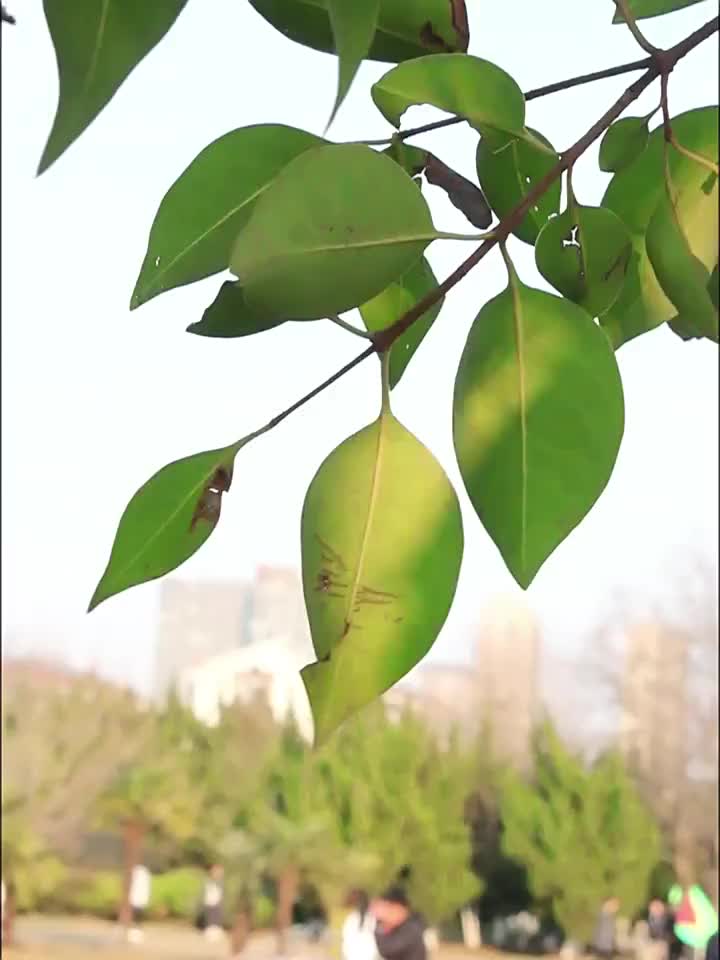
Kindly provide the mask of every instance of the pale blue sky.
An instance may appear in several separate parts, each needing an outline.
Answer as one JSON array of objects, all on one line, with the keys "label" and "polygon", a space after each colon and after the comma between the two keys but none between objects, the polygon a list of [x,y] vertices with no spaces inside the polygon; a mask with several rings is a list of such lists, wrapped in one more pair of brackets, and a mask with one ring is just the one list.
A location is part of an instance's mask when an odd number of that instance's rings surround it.
[{"label": "pale blue sky", "polygon": [[[167,187],[206,144],[229,129],[260,122],[282,122],[322,134],[334,98],[335,58],[301,48],[274,31],[242,0],[191,1],[166,39],[132,75],[100,118],[40,180],[34,176],[56,105],[55,61],[39,4],[17,4],[18,26],[2,30],[3,626],[47,629],[54,652],[145,685],[150,664],[156,585],[140,587],[106,603],[89,617],[83,612],[107,558],[120,513],[134,490],[166,461],[226,443],[254,428],[356,354],[359,342],[326,323],[289,325],[249,340],[212,342],[183,332],[215,295],[218,277],[165,295],[130,314],[128,304],[156,208]],[[717,566],[718,386],[717,350],[708,343],[684,344],[662,328],[622,348],[619,355],[626,396],[626,433],[613,479],[589,517],[550,558],[527,595],[555,652],[572,655],[623,590],[641,607],[665,600],[692,554]],[[207,545],[181,569],[181,576],[247,576],[258,563],[299,564],[299,516],[305,489],[321,460],[336,444],[376,415],[379,399],[374,359],[241,454],[220,526]],[[625,27],[611,25],[611,0],[481,3],[469,0],[473,52],[506,68],[525,89],[640,57]],[[469,326],[481,305],[504,285],[505,272],[495,254],[447,298],[443,312],[395,396],[395,413],[435,452],[461,490],[451,446],[450,415],[453,376]],[[514,584],[463,495],[467,545],[456,605],[432,655],[438,659],[464,658],[481,604]],[[562,150],[602,114],[629,82],[622,77],[529,103],[527,120]],[[673,113],[710,102],[716,97],[717,42],[711,39],[676,68],[669,92]],[[337,140],[382,137],[390,130],[369,99],[369,84],[387,69],[376,64],[364,66],[329,135]],[[476,135],[463,125],[425,139],[446,162],[473,177]],[[712,16],[714,3],[706,2],[646,24],[648,37],[662,46],[672,43]],[[573,185],[582,202],[599,203],[607,177],[598,173],[595,147],[576,168]],[[431,246],[428,258],[442,277],[470,250],[467,245],[450,242]],[[468,230],[463,218],[433,190],[433,219],[442,230]],[[516,241],[512,248],[524,280],[541,286],[530,248]],[[658,101],[653,87],[630,112],[648,112]],[[405,122],[424,122],[437,114],[417,107]]]}]

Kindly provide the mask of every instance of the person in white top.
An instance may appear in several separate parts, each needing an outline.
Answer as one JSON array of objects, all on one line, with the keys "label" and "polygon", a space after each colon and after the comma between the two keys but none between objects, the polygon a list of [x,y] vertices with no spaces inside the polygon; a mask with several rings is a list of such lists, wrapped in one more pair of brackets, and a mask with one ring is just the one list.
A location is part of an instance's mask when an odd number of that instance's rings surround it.
[{"label": "person in white top", "polygon": [[375,938],[375,919],[369,909],[370,902],[367,893],[361,890],[355,890],[350,895],[347,902],[351,909],[343,924],[341,935],[341,950],[342,960],[379,960]]},{"label": "person in white top", "polygon": [[129,894],[129,901],[132,912],[132,924],[127,933],[127,940],[132,943],[140,943],[143,939],[143,933],[140,927],[150,900],[151,888],[151,874],[147,867],[138,863],[132,870]]},{"label": "person in white top", "polygon": [[211,940],[221,939],[223,932],[223,906],[224,892],[223,888],[224,870],[221,864],[213,864],[209,869],[207,879],[204,887],[202,908],[204,932],[206,937]]}]

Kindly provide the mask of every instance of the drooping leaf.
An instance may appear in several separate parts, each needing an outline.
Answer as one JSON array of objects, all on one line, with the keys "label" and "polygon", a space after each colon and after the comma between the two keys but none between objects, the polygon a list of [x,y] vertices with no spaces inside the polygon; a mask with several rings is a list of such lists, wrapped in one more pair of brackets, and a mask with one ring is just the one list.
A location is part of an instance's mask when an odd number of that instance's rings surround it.
[{"label": "drooping leaf", "polygon": [[454,398],[454,442],[461,473],[472,504],[517,582],[526,589],[546,559],[580,522],[602,492],[612,472],[623,432],[623,393],[618,368],[608,339],[582,308],[550,294],[527,287],[513,276],[509,288],[483,306],[471,329],[458,369]]},{"label": "drooping leaf", "polygon": [[469,222],[480,229],[487,228],[492,221],[492,213],[484,196],[479,187],[447,166],[434,155],[427,153],[425,176],[428,183],[439,187],[445,191],[452,204],[461,211]]},{"label": "drooping leaf", "polygon": [[[693,5],[702,0],[628,0],[629,9],[634,16],[636,20],[646,19],[666,14]],[[613,19],[613,23],[625,23],[624,17],[617,7]]]},{"label": "drooping leaf", "polygon": [[411,177],[415,177],[423,172],[427,163],[428,151],[412,146],[398,139],[393,139],[391,145],[382,152],[389,156],[405,170]]},{"label": "drooping leaf", "polygon": [[324,143],[322,139],[299,129],[275,124],[264,124],[237,129],[222,136],[203,149],[168,190],[159,207],[151,229],[147,250],[132,296],[130,308],[134,309],[162,292],[199,280],[226,269],[233,242],[239,230],[248,218],[257,199],[286,165],[301,153]]},{"label": "drooping leaf", "polygon": [[276,318],[270,318],[250,308],[246,302],[242,286],[238,282],[226,281],[222,285],[214,301],[204,312],[201,320],[188,326],[187,332],[206,337],[219,338],[234,338],[247,336],[266,331],[286,321]]},{"label": "drooping leaf", "polygon": [[540,273],[564,296],[583,307],[593,317],[602,316],[618,298],[624,284],[626,271],[632,254],[632,238],[628,229],[618,216],[608,209],[574,204],[558,216],[548,221],[538,235],[535,246],[536,265]]},{"label": "drooping leaf", "polygon": [[150,478],[133,496],[121,517],[108,564],[90,602],[90,611],[106,599],[131,587],[163,576],[179,566],[200,548],[213,531],[219,519],[222,496],[230,487],[235,456],[247,439],[231,446],[186,457],[166,465]]},{"label": "drooping leaf", "polygon": [[313,712],[316,742],[322,742],[339,724],[401,679],[431,648],[450,610],[457,582],[463,550],[462,522],[457,497],[446,475],[429,451],[388,412],[384,410],[379,419],[338,446],[320,467],[307,492],[302,515],[302,561],[304,594],[317,661],[301,671]]},{"label": "drooping leaf", "polygon": [[704,183],[686,184],[682,191],[676,191],[673,181],[668,178],[667,191],[662,196],[648,226],[646,241],[648,257],[662,289],[682,317],[685,323],[701,335],[718,341],[718,311],[711,298],[709,288],[711,272],[718,262],[718,203],[717,174],[706,174]]},{"label": "drooping leaf", "polygon": [[[555,154],[543,152],[536,144],[519,138],[503,143],[496,142],[496,138],[482,137],[478,145],[476,160],[479,181],[492,208],[501,219],[523,200],[527,194],[549,171],[559,159]],[[538,234],[551,215],[559,211],[561,192],[560,180],[552,184],[513,232],[521,240],[533,244]],[[538,131],[530,130],[531,134],[552,151],[552,146]]]},{"label": "drooping leaf", "polygon": [[428,104],[464,118],[479,131],[494,130],[507,134],[524,135],[525,103],[523,93],[512,77],[493,63],[470,55],[458,56],[440,54],[432,57],[423,57],[403,63],[386,73],[372,88],[372,97],[377,107],[389,122],[398,128],[403,114],[411,105]]},{"label": "drooping leaf", "polygon": [[350,0],[327,0],[334,45],[338,58],[338,86],[336,98],[328,126],[332,121],[349,90],[357,70],[363,59],[367,56],[375,34],[380,4],[380,0],[364,0],[360,3]]},{"label": "drooping leaf", "polygon": [[423,196],[406,172],[386,156],[361,145],[343,144],[321,147],[307,152],[290,162],[256,204],[252,214],[235,243],[229,267],[242,283],[248,305],[269,315],[312,319],[340,314],[372,298],[401,275],[420,257],[424,249],[437,235]]},{"label": "drooping leaf", "polygon": [[[698,328],[693,321],[692,317],[688,318],[685,314],[680,314],[668,321],[668,325],[673,332],[683,340],[701,339],[704,335]],[[718,265],[716,264],[709,278],[706,288],[709,298],[717,313],[718,308],[720,293],[720,277],[718,271]]]},{"label": "drooping leaf", "polygon": [[59,79],[59,101],[52,128],[39,165],[38,174],[44,172],[80,135],[107,104],[130,73],[166,34],[184,7],[187,0],[155,0],[151,3],[144,0],[77,0],[69,4],[61,0],[44,0],[44,11],[56,56]]},{"label": "drooping leaf", "polygon": [[[629,265],[625,285],[616,303],[600,320],[616,347],[674,317],[677,311],[660,287],[647,255],[644,237],[650,221],[665,189],[664,168],[664,138],[662,125],[651,132],[646,150],[631,163],[613,176],[601,204],[617,213],[632,232],[634,253]],[[710,106],[691,110],[672,119],[673,134],[688,149],[712,158],[718,156],[718,106]],[[678,191],[707,183],[707,171],[683,154],[672,149],[668,158],[672,180]]]},{"label": "drooping leaf", "polygon": [[624,117],[612,124],[606,131],[601,141],[599,151],[599,166],[602,171],[609,172],[615,172],[624,168],[643,152],[647,145],[649,134],[648,127],[649,117]]},{"label": "drooping leaf", "polygon": [[[410,267],[403,276],[371,300],[360,307],[360,314],[367,330],[373,332],[387,328],[428,293],[437,286],[437,281],[427,260],[423,257]],[[405,331],[391,347],[389,366],[389,382],[391,390],[397,385],[416,351],[440,312],[443,302],[442,298]]]},{"label": "drooping leaf", "polygon": [[[381,0],[375,34],[368,55],[368,59],[395,63],[437,52],[466,52],[469,40],[467,18],[464,0],[414,0],[413,4],[405,0]],[[292,40],[320,51],[336,53],[327,0],[249,0],[256,11],[273,26]]]}]

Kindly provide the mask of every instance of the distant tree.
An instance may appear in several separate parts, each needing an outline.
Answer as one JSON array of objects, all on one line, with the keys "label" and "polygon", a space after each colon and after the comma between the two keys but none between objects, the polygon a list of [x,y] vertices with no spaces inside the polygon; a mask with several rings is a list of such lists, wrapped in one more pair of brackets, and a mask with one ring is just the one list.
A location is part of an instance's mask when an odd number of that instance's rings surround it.
[{"label": "distant tree", "polygon": [[645,903],[653,870],[660,859],[661,846],[658,828],[617,754],[604,754],[590,770],[563,745],[552,726],[546,722],[536,738],[534,782],[526,783],[513,773],[506,776],[501,807],[503,829],[502,846],[507,855],[526,865],[531,889],[536,899],[548,902],[566,935],[583,943],[589,940],[600,904],[610,895],[619,897],[624,914],[631,916]]},{"label": "distant tree", "polygon": [[209,748],[207,729],[194,718],[175,698],[171,699],[166,708],[151,717],[151,723],[140,754],[122,769],[99,798],[97,806],[97,818],[104,827],[122,830],[124,853],[124,872],[123,895],[118,918],[121,924],[128,925],[131,918],[129,895],[133,869],[141,861],[145,837],[151,832],[169,839],[179,846],[193,835],[203,806],[204,786],[200,775],[204,758]]}]

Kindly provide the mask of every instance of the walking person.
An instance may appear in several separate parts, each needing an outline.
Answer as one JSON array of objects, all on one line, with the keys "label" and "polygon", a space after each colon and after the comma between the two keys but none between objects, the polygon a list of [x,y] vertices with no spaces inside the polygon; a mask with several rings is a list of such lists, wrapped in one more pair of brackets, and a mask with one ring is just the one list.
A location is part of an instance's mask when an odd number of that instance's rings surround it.
[{"label": "walking person", "polygon": [[670,947],[673,935],[672,929],[673,923],[672,917],[668,910],[666,905],[662,900],[655,898],[648,904],[647,921],[647,926],[649,942],[649,960],[670,960]]},{"label": "walking person", "polygon": [[393,886],[371,903],[371,910],[376,920],[375,937],[378,953],[383,960],[427,960],[427,953],[425,941],[425,923],[421,916],[413,911],[404,890],[398,886]]},{"label": "walking person", "polygon": [[137,945],[143,941],[144,937],[141,925],[144,920],[151,894],[151,875],[149,869],[141,864],[136,864],[133,868],[131,876],[129,895],[128,899],[131,911],[131,923],[127,931],[127,941]]},{"label": "walking person", "polygon": [[603,904],[597,920],[592,945],[593,953],[604,960],[612,960],[616,952],[616,932],[617,916],[620,905],[618,898],[611,896],[606,899]]},{"label": "walking person", "polygon": [[212,864],[209,869],[203,891],[202,906],[202,921],[201,925],[207,940],[219,940],[223,934],[223,908],[224,890],[223,886],[224,870],[221,864]]},{"label": "walking person", "polygon": [[341,952],[342,960],[377,960],[378,954],[375,938],[376,920],[370,910],[370,900],[368,894],[363,890],[353,890],[347,898],[346,905],[350,910],[343,924],[341,934]]}]

